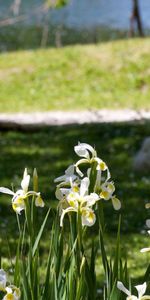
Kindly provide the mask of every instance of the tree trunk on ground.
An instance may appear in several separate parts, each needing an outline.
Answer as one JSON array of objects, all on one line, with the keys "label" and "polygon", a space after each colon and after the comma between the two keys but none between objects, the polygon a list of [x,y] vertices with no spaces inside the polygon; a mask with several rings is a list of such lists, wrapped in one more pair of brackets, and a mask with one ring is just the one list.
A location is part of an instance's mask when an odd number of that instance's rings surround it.
[{"label": "tree trunk on ground", "polygon": [[134,26],[135,22],[137,24],[137,28],[140,36],[143,37],[144,35],[142,23],[140,13],[139,5],[138,0],[132,0],[133,4],[132,13],[130,19],[130,30],[129,34],[132,38],[135,34],[135,30]]}]

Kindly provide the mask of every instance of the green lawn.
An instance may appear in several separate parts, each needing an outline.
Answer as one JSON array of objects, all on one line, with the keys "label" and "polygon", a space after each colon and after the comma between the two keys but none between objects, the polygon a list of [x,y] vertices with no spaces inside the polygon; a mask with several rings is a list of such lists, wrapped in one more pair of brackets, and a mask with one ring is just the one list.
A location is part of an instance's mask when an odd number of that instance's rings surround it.
[{"label": "green lawn", "polygon": [[[149,212],[144,207],[146,202],[149,201],[149,189],[150,175],[134,172],[132,165],[133,158],[140,146],[144,138],[150,134],[150,123],[142,123],[140,124],[104,124],[75,126],[53,127],[48,127],[44,129],[32,132],[14,131],[0,131],[0,138],[1,153],[0,158],[0,186],[11,187],[12,183],[18,189],[24,167],[28,166],[30,173],[36,166],[39,173],[39,178],[40,190],[48,206],[54,206],[56,202],[54,194],[55,186],[53,180],[64,172],[65,168],[77,158],[73,151],[73,147],[79,142],[87,142],[96,147],[100,157],[106,161],[110,168],[112,174],[112,178],[115,182],[117,196],[122,200],[122,246],[124,255],[128,252],[130,272],[133,277],[140,277],[144,272],[149,258],[149,254],[141,254],[139,250],[144,247],[149,246],[149,239],[146,232],[145,221],[149,216]],[[11,245],[10,250],[13,251],[14,247],[14,240],[17,236],[15,215],[11,207],[11,197],[0,195],[0,230],[1,234],[0,247],[0,251],[3,257],[8,257],[8,250],[7,235]],[[112,254],[115,234],[117,226],[118,213],[113,210],[111,203],[105,203],[105,212],[107,224],[108,248]],[[101,268],[99,265],[97,271],[101,277]],[[97,230],[95,225],[92,229],[91,235],[96,233],[92,231]],[[43,247],[46,247],[46,237]],[[43,209],[40,213],[43,214]],[[50,219],[48,225],[50,224]]]},{"label": "green lawn", "polygon": [[144,108],[150,110],[150,71],[149,67],[150,55],[150,38],[137,39],[117,41],[93,45],[67,47],[59,49],[54,49],[22,51],[0,54],[0,112],[35,111],[60,110],[76,110],[108,108],[114,109],[126,107],[136,109]]}]

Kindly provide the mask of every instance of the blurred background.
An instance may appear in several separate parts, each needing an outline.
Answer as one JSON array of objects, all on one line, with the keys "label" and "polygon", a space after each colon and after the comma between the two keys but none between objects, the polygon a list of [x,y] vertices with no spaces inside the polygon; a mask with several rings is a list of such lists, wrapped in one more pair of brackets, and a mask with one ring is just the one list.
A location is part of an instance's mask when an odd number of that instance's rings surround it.
[{"label": "blurred background", "polygon": [[124,38],[130,35],[138,34],[132,29],[137,25],[132,23],[137,22],[138,28],[139,35],[148,34],[150,29],[150,20],[149,15],[150,5],[149,0],[145,0],[141,1],[137,0],[126,0],[121,1],[117,0],[108,0],[107,2],[103,0],[51,0],[5,0],[7,1],[0,0],[0,48],[2,51],[21,48],[31,48],[50,45],[59,47],[67,44],[82,43],[96,43],[100,41],[112,39]]},{"label": "blurred background", "polygon": [[[149,257],[148,254],[141,254],[139,249],[149,246],[145,222],[149,217],[149,211],[145,209],[145,205],[150,199],[150,140],[150,121],[140,117],[140,111],[150,112],[150,0],[144,0],[69,0],[48,1],[36,0],[0,0],[0,152],[0,186],[19,188],[24,168],[28,167],[30,174],[36,166],[39,174],[39,188],[46,202],[46,206],[56,206],[54,178],[63,174],[68,165],[73,163],[76,158],[72,149],[79,141],[89,143],[97,149],[98,155],[109,165],[116,188],[116,195],[122,200],[122,250],[125,258],[128,253],[130,274],[136,280],[141,279],[145,271]],[[136,111],[139,115],[139,121],[125,122],[117,122],[91,124],[89,119],[85,124],[76,124],[60,126],[21,126],[8,118],[12,115],[17,118],[16,113],[26,113],[27,123],[30,113],[56,111],[69,111],[71,116],[71,111],[96,111],[101,109],[115,110],[117,120],[118,110],[130,109]],[[15,241],[18,237],[15,218],[11,206],[11,198],[0,194],[0,254],[7,267],[9,267],[8,257],[15,254]],[[111,203],[106,203],[105,211],[107,223],[108,250],[113,256],[113,247],[119,214],[113,211]],[[98,275],[102,276],[100,260],[97,269]],[[46,246],[46,238],[43,247],[43,253]],[[8,122],[3,123],[4,115]],[[131,113],[126,110],[124,114]],[[143,149],[145,141],[147,146]],[[141,150],[143,157],[139,156]]]}]

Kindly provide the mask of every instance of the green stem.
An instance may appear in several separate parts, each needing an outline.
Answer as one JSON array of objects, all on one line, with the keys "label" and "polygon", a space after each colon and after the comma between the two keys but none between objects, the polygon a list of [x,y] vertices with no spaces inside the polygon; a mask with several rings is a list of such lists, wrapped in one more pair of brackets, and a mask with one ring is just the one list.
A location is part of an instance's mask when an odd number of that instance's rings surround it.
[{"label": "green stem", "polygon": [[29,198],[28,197],[25,201],[26,206],[25,209],[25,215],[27,223],[27,227],[29,235],[29,238],[31,249],[34,243],[33,238],[33,230],[32,217],[31,210],[31,206],[29,202]]},{"label": "green stem", "polygon": [[77,237],[77,228],[76,219],[76,215],[74,214],[69,217],[70,224],[71,238],[71,247],[73,248],[75,241]]},{"label": "green stem", "polygon": [[102,200],[99,200],[98,203],[98,217],[99,227],[102,233],[104,233],[105,222],[104,221],[104,213],[103,204]]},{"label": "green stem", "polygon": [[97,169],[96,171],[97,164],[98,163],[94,162],[91,164],[91,169],[90,176],[89,180],[90,179],[89,193],[95,192],[94,191],[96,182],[97,174]]},{"label": "green stem", "polygon": [[35,201],[35,197],[33,194],[31,201],[31,219],[32,231],[32,235],[33,245],[35,241],[36,231],[37,227],[36,229],[37,225],[36,227],[36,212]]},{"label": "green stem", "polygon": [[19,232],[20,237],[21,235],[21,229],[19,217],[17,213],[16,214],[17,221]]},{"label": "green stem", "polygon": [[77,217],[77,223],[78,235],[78,239],[79,253],[81,254],[83,252],[82,241],[82,227],[81,216],[80,212],[78,212]]}]

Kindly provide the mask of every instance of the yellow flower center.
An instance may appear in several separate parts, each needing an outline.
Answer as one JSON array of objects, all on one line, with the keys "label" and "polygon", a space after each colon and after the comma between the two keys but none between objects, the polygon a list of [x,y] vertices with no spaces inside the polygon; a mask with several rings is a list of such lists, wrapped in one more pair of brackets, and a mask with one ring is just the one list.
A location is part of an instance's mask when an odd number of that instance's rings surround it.
[{"label": "yellow flower center", "polygon": [[17,208],[25,206],[24,205],[24,201],[22,197],[17,197],[12,204],[12,206],[15,212],[17,209]]},{"label": "yellow flower center", "polygon": [[14,300],[14,296],[11,292],[11,295],[10,293],[6,295],[5,298],[7,300]]},{"label": "yellow flower center", "polygon": [[79,187],[78,186],[74,186],[73,188],[73,192],[77,192],[75,193],[79,192]]},{"label": "yellow flower center", "polygon": [[71,199],[73,200],[69,200],[68,202],[70,206],[75,207],[76,207],[76,203],[75,200]]},{"label": "yellow flower center", "polygon": [[105,163],[104,162],[100,162],[99,167],[100,165],[100,169],[103,171],[107,169],[105,168],[107,168]]},{"label": "yellow flower center", "polygon": [[108,191],[103,191],[100,193],[100,197],[106,200],[107,199],[108,199],[110,194],[109,193]]},{"label": "yellow flower center", "polygon": [[92,223],[94,218],[94,214],[91,210],[88,215],[88,219],[90,223]]}]

